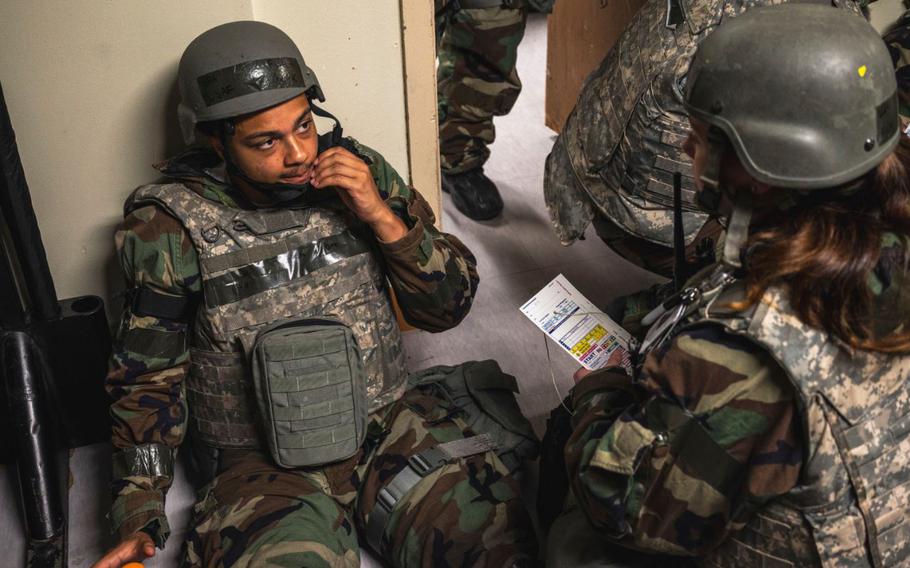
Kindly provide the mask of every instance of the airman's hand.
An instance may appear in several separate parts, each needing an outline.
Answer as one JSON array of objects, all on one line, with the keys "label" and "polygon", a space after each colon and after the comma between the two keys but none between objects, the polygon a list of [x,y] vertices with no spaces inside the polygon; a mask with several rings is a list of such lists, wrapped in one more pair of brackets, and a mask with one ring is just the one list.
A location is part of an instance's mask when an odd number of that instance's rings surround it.
[{"label": "airman's hand", "polygon": [[152,539],[146,532],[139,531],[134,533],[122,541],[101,558],[92,568],[120,568],[125,564],[132,562],[140,562],[155,555],[155,545]]},{"label": "airman's hand", "polygon": [[336,187],[343,202],[359,219],[371,226],[375,233],[382,241],[389,242],[397,241],[407,233],[407,227],[392,211],[380,195],[368,166],[365,162],[344,148],[337,145],[321,153],[316,160],[314,178],[311,183],[318,189]]}]

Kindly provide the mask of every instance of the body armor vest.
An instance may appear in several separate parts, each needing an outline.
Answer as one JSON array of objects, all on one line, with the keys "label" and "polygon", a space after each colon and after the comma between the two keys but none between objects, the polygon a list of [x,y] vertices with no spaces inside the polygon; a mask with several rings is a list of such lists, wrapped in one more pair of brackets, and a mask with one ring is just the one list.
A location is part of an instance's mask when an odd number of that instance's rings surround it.
[{"label": "body armor vest", "polygon": [[[760,566],[910,566],[910,465],[910,354],[886,354],[855,350],[835,338],[798,320],[782,290],[770,288],[758,304],[743,313],[728,307],[744,297],[744,285],[718,269],[702,285],[679,328],[715,324],[755,342],[784,369],[796,392],[798,405],[803,418],[804,458],[800,483],[786,495],[764,507],[736,534],[701,561],[703,565],[723,567]],[[665,338],[646,337],[645,349],[675,334],[669,317],[654,324],[655,332]]]},{"label": "body armor vest", "polygon": [[127,208],[153,204],[162,207],[184,225],[197,251],[204,299],[195,319],[186,388],[191,432],[203,443],[218,448],[260,448],[263,444],[251,382],[250,355],[259,332],[280,322],[302,318],[325,318],[342,323],[351,330],[362,360],[368,407],[370,413],[398,399],[405,389],[407,378],[397,323],[386,287],[385,275],[369,236],[360,235],[344,217],[344,208],[317,207],[241,210],[206,199],[181,184],[146,185],[136,190]]}]

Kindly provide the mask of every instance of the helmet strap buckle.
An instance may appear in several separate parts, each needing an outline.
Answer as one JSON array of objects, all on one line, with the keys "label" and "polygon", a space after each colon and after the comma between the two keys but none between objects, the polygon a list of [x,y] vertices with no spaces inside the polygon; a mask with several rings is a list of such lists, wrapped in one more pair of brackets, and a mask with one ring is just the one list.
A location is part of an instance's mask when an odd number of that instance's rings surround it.
[{"label": "helmet strap buckle", "polygon": [[340,122],[337,117],[325,110],[315,105],[311,99],[310,104],[311,111],[317,116],[330,119],[334,122],[333,130],[332,131],[331,146],[335,146],[340,145],[343,137],[343,130]]},{"label": "helmet strap buckle", "polygon": [[708,131],[708,156],[705,168],[700,177],[706,188],[719,193],[721,160],[727,147],[727,142],[722,132],[718,128],[711,126]]},{"label": "helmet strap buckle", "polygon": [[746,190],[739,190],[733,198],[733,209],[727,225],[723,254],[723,263],[732,268],[737,269],[742,267],[741,252],[747,243],[753,210],[751,193]]},{"label": "helmet strap buckle", "polygon": [[753,209],[751,193],[747,190],[741,189],[737,191],[722,187],[720,182],[722,157],[728,146],[724,134],[718,128],[711,126],[708,131],[708,155],[705,169],[700,178],[704,187],[697,200],[714,215],[719,215],[722,197],[725,192],[734,205],[726,225],[726,231],[722,262],[733,269],[742,268],[741,252],[748,239]]}]

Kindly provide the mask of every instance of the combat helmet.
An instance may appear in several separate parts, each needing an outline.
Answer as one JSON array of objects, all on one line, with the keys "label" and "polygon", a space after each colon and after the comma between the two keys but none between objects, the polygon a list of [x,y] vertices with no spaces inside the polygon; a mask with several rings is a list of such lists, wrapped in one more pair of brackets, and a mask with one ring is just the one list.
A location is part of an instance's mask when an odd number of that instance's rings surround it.
[{"label": "combat helmet", "polygon": [[196,124],[244,115],[271,107],[306,93],[310,99],[325,100],[315,73],[307,66],[297,46],[283,31],[267,23],[255,21],[236,21],[217,26],[205,32],[192,41],[183,53],[178,70],[178,83],[181,100],[178,107],[178,117],[185,143],[194,143]]},{"label": "combat helmet", "polygon": [[727,143],[733,148],[746,171],[756,179],[774,187],[808,192],[839,187],[868,173],[892,152],[900,137],[896,78],[889,53],[880,36],[867,22],[840,11],[817,5],[796,4],[755,9],[725,23],[699,45],[687,76],[685,108],[693,116],[709,124],[709,156],[702,179],[707,196],[726,191],[735,205],[728,229],[725,261],[737,266],[739,247],[744,243],[751,213],[747,192],[732,194],[719,184],[720,159]]}]

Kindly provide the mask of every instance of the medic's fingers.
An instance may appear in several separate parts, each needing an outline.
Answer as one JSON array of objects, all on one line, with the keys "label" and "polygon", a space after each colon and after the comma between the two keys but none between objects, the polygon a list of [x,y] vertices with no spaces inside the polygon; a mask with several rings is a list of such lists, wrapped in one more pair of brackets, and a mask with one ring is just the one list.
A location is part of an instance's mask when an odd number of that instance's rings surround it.
[{"label": "medic's fingers", "polygon": [[576,384],[581,381],[581,380],[592,372],[584,367],[582,367],[575,371],[573,378]]}]

